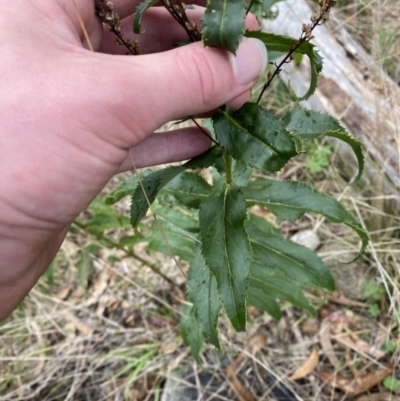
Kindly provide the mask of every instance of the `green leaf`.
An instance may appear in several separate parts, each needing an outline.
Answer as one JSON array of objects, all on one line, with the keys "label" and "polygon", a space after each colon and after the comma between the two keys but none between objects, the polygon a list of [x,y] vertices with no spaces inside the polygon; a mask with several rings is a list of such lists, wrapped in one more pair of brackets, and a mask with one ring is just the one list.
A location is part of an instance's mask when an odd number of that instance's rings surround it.
[{"label": "green leaf", "polygon": [[[269,55],[272,51],[272,57],[275,57],[288,54],[291,50],[293,45],[297,43],[299,39],[258,31],[246,31],[244,36],[260,39],[265,45]],[[307,55],[310,61],[311,71],[311,77],[310,86],[305,95],[301,97],[297,97],[298,102],[299,101],[307,100],[315,91],[317,86],[318,76],[322,70],[322,58],[319,54],[314,45],[309,42],[303,42],[296,50],[293,54],[303,54]],[[269,57],[269,61],[273,60]]]},{"label": "green leaf", "polygon": [[233,181],[237,186],[242,187],[247,186],[248,183],[254,170],[253,168],[249,167],[244,163],[238,160],[233,160],[232,174],[233,180]]},{"label": "green leaf", "polygon": [[307,212],[319,213],[330,221],[337,223],[342,223],[350,227],[358,234],[362,241],[362,246],[354,261],[361,256],[369,242],[369,238],[368,234],[358,221],[349,213],[345,209],[337,200],[327,195],[323,194],[308,186],[300,182],[282,181],[276,181],[268,179],[260,179],[250,183],[248,188],[243,189],[246,200],[249,204],[257,204],[267,208],[279,218],[287,220],[294,220],[299,218]]},{"label": "green leaf", "polygon": [[[156,251],[162,253],[167,256],[171,256],[171,251],[182,259],[188,261],[192,260],[194,247],[197,238],[198,228],[198,223],[197,216],[190,213],[182,207],[178,209],[172,206],[163,206],[155,203],[153,209],[157,216],[157,221],[153,221],[152,226],[152,232],[149,243],[147,247],[147,251]],[[167,237],[167,243],[165,239]],[[162,231],[160,231],[160,226]]]},{"label": "green leaf", "polygon": [[115,229],[128,227],[122,223],[121,218],[116,218],[112,216],[101,214],[97,214],[88,221],[85,227],[88,231],[93,233],[96,232],[103,232],[108,229]]},{"label": "green leaf", "polygon": [[202,177],[197,174],[186,172],[184,172],[171,181],[166,187],[165,190],[168,193],[174,196],[179,202],[188,207],[195,208],[199,208],[202,201],[208,198],[212,188]]},{"label": "green leaf", "polygon": [[142,18],[144,14],[147,10],[158,2],[158,0],[145,0],[139,4],[134,15],[133,24],[133,29],[134,33],[139,34],[141,33],[141,24]]},{"label": "green leaf", "polygon": [[276,320],[280,320],[282,314],[279,306],[275,299],[266,294],[263,290],[255,286],[250,286],[248,293],[248,303],[252,305],[258,309],[266,312]]},{"label": "green leaf", "polygon": [[219,313],[222,307],[219,300],[216,281],[210,270],[206,265],[204,258],[201,253],[201,245],[197,244],[194,252],[194,256],[189,268],[187,286],[189,299],[192,303],[203,335],[206,340],[211,343],[219,349],[220,347],[217,328]]},{"label": "green leaf", "polygon": [[400,381],[396,378],[394,376],[390,376],[384,379],[383,384],[388,390],[398,393],[400,393]]},{"label": "green leaf", "polygon": [[297,109],[292,111],[284,117],[283,121],[286,125],[286,129],[303,139],[316,139],[323,136],[330,136],[341,140],[348,144],[352,149],[357,159],[359,167],[358,174],[353,183],[358,182],[361,177],[364,167],[364,158],[362,146],[362,142],[354,138],[340,125],[339,121],[327,114],[321,113],[316,111],[300,109]]},{"label": "green leaf", "polygon": [[272,114],[253,103],[245,103],[242,108],[236,111],[227,109],[223,110],[219,109],[213,116],[214,127],[217,138],[222,146],[233,158],[241,161],[251,166],[273,172],[280,170],[287,162],[291,158],[297,154],[296,149],[296,145],[290,134],[286,131],[282,123]]},{"label": "green leaf", "polygon": [[148,241],[143,236],[137,235],[129,235],[121,237],[118,244],[121,246],[127,246],[132,248],[132,247],[138,243]]},{"label": "green leaf", "polygon": [[244,0],[209,0],[202,21],[203,29],[202,34],[202,38],[205,46],[223,48],[235,54],[238,47],[242,39],[245,30],[246,4]]},{"label": "green leaf", "polygon": [[184,171],[188,169],[206,168],[214,164],[215,160],[223,154],[219,147],[215,146],[203,154],[180,166],[174,166],[153,172],[142,178],[142,186],[138,185],[135,190],[132,197],[131,212],[131,223],[134,228],[136,228],[140,221],[146,214],[149,207],[149,203],[152,204],[160,190],[164,187],[177,176]]},{"label": "green leaf", "polygon": [[115,203],[127,196],[133,194],[135,189],[136,189],[138,182],[137,176],[132,176],[127,179],[120,184],[105,197],[103,201],[106,205],[110,205]]},{"label": "green leaf", "polygon": [[331,146],[310,146],[309,150],[309,154],[307,155],[305,163],[311,174],[313,174],[322,172],[324,168],[329,166],[329,158],[328,156],[332,154]]},{"label": "green leaf", "polygon": [[252,263],[250,269],[249,294],[252,294],[254,288],[260,289],[265,293],[267,297],[272,297],[287,301],[296,306],[298,306],[306,310],[311,314],[314,315],[315,311],[310,305],[303,293],[298,287],[294,281],[289,280],[278,271],[276,270],[272,271],[265,268],[265,267],[255,263]]},{"label": "green leaf", "polygon": [[201,204],[199,216],[201,238],[203,245],[202,251],[207,265],[211,270],[217,281],[218,293],[233,327],[238,331],[246,328],[246,308],[247,278],[249,273],[250,253],[250,247],[244,223],[247,218],[246,206],[240,189],[234,185],[224,186],[220,193]]},{"label": "green leaf", "polygon": [[[98,197],[89,205],[88,210],[94,214],[86,223],[80,222],[85,225],[85,229],[89,232],[94,233],[103,233],[105,230],[110,229],[127,228],[130,226],[128,217],[123,216],[112,207],[104,204]],[[78,223],[81,219],[77,219]]]},{"label": "green leaf", "polygon": [[83,249],[80,260],[78,266],[78,281],[81,287],[86,289],[87,285],[87,279],[94,255],[102,248],[98,245],[94,244],[90,244]]},{"label": "green leaf", "polygon": [[333,291],[335,286],[334,280],[328,268],[318,256],[314,252],[307,248],[297,244],[281,236],[271,235],[247,223],[246,227],[248,232],[253,253],[252,255],[255,262],[269,270],[277,270],[288,279],[300,285]]},{"label": "green leaf", "polygon": [[199,354],[203,343],[204,339],[200,330],[196,316],[193,307],[189,305],[184,305],[183,311],[180,323],[180,333],[183,340],[186,345],[190,347],[192,355],[199,364],[200,362]]}]

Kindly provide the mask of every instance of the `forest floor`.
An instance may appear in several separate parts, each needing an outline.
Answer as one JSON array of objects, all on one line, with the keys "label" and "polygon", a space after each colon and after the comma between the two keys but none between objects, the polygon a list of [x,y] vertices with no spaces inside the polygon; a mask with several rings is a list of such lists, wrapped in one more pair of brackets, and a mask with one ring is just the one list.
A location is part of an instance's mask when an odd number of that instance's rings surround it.
[{"label": "forest floor", "polygon": [[[115,177],[99,197],[71,229],[54,263],[22,304],[0,327],[0,400],[150,401],[199,400],[289,401],[296,400],[336,401],[343,400],[374,401],[400,401],[400,222],[398,194],[388,190],[383,177],[365,175],[359,184],[350,187],[346,183],[353,173],[332,142],[322,141],[311,146],[306,154],[289,163],[279,174],[280,178],[303,181],[337,198],[365,225],[371,236],[371,244],[361,260],[351,264],[342,264],[338,260],[349,260],[358,245],[358,238],[348,229],[308,214],[296,222],[279,221],[266,210],[254,209],[254,213],[275,223],[286,237],[307,233],[317,240],[316,251],[331,269],[337,283],[337,290],[329,296],[310,291],[307,296],[316,310],[316,316],[282,302],[283,317],[279,322],[252,307],[248,308],[249,324],[247,333],[235,333],[223,316],[220,321],[222,353],[206,345],[201,354],[202,367],[196,364],[179,336],[179,323],[185,291],[185,280],[172,257],[148,251],[146,244],[139,242],[127,253],[116,246],[122,238],[131,238],[133,230],[129,228],[129,199],[125,198],[111,207],[103,204],[102,199],[123,180],[133,176],[132,172]],[[336,11],[342,22],[373,56],[377,63],[396,82],[400,83],[400,3],[396,0],[341,0]],[[263,105],[279,114],[291,103],[284,84],[276,80],[264,97]],[[182,398],[171,398],[175,387],[187,388]],[[152,215],[145,218],[146,235],[151,235]]]}]

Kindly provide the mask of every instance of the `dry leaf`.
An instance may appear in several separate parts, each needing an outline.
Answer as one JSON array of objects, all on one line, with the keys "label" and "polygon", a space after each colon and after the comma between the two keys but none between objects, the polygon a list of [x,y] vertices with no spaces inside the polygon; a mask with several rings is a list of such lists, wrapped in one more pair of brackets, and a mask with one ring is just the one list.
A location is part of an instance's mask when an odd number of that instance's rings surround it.
[{"label": "dry leaf", "polygon": [[301,329],[304,334],[313,335],[317,334],[319,332],[320,328],[320,323],[315,319],[308,319],[301,325]]},{"label": "dry leaf", "polygon": [[[361,354],[367,354],[378,360],[378,359],[382,358],[385,354],[384,352],[378,349],[374,346],[360,339],[354,334],[350,335],[340,336],[335,337],[336,341],[341,344],[352,349],[357,352]],[[351,337],[355,337],[354,339]]]},{"label": "dry leaf", "polygon": [[319,334],[320,338],[320,343],[324,353],[334,368],[337,368],[339,365],[339,361],[334,352],[331,340],[330,328],[330,324],[327,318],[325,318],[322,323],[321,326],[321,330]]},{"label": "dry leaf", "polygon": [[244,351],[240,353],[233,363],[227,367],[226,371],[226,375],[230,386],[233,391],[240,401],[257,401],[253,394],[244,387],[236,376],[236,372],[242,364],[246,361],[248,357],[249,352],[252,356],[266,346],[266,341],[265,336],[261,333],[257,333],[249,339]]},{"label": "dry leaf", "polygon": [[245,388],[243,386],[236,376],[235,370],[233,364],[227,367],[226,371],[226,375],[230,386],[232,390],[239,399],[241,401],[257,401],[257,400],[250,391],[249,391]]},{"label": "dry leaf", "polygon": [[327,297],[328,300],[337,304],[349,306],[354,306],[364,308],[368,305],[366,303],[358,302],[350,299],[341,294],[336,291],[332,294],[333,295]]},{"label": "dry leaf", "polygon": [[178,346],[179,343],[177,341],[173,340],[169,341],[166,341],[162,343],[161,347],[161,351],[164,355],[168,355],[172,354],[177,350]]},{"label": "dry leaf", "polygon": [[57,292],[55,295],[58,299],[65,300],[67,299],[70,294],[71,294],[73,290],[73,286],[71,285],[67,285]]},{"label": "dry leaf", "polygon": [[111,279],[111,271],[108,269],[103,269],[105,270],[101,270],[99,274],[90,289],[91,296],[90,297],[85,303],[87,307],[92,305],[98,302],[98,300],[104,293],[107,289],[109,285],[109,283]]},{"label": "dry leaf", "polygon": [[392,366],[388,364],[385,368],[381,369],[371,372],[365,372],[361,373],[355,378],[346,378],[339,374],[334,374],[327,372],[322,372],[318,373],[319,379],[330,386],[334,388],[338,388],[349,395],[355,396],[363,393],[382,382],[392,371]]},{"label": "dry leaf", "polygon": [[[154,386],[158,378],[156,375],[150,375],[143,377],[135,381],[134,387],[132,389],[129,394],[129,400],[132,401],[142,401],[147,397],[149,392]],[[126,386],[125,382],[121,381],[121,386]]]},{"label": "dry leaf", "polygon": [[308,375],[313,372],[314,368],[315,369],[319,362],[319,355],[317,350],[313,349],[308,359],[298,368],[296,370],[293,375],[289,376],[289,380],[295,380],[306,377]]},{"label": "dry leaf", "polygon": [[94,330],[79,319],[69,312],[64,312],[64,317],[72,327],[76,330],[89,337],[93,335]]},{"label": "dry leaf", "polygon": [[249,353],[253,355],[258,352],[263,348],[266,346],[266,341],[265,336],[261,333],[256,333],[250,338],[246,347],[246,349]]}]

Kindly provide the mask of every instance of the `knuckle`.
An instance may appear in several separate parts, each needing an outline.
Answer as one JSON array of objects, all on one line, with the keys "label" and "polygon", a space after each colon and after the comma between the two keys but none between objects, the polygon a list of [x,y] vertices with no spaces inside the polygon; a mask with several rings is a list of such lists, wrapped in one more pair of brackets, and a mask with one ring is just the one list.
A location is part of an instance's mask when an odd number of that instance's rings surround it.
[{"label": "knuckle", "polygon": [[177,63],[182,77],[184,78],[191,95],[191,100],[193,105],[201,103],[206,109],[214,107],[223,93],[223,81],[222,77],[219,77],[212,65],[212,63],[202,48],[193,47],[188,51],[183,52],[178,55]]}]

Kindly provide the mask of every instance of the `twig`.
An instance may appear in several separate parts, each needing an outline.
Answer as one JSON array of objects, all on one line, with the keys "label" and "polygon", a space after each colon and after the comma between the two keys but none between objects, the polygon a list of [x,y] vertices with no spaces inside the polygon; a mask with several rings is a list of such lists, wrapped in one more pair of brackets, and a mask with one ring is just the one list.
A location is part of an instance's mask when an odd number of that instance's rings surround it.
[{"label": "twig", "polygon": [[108,1],[104,4],[104,0],[96,0],[95,5],[95,13],[100,19],[107,27],[116,37],[116,43],[125,46],[130,54],[135,55],[141,54],[137,41],[132,41],[128,39],[124,38],[121,32],[122,28],[118,14],[114,11],[114,7],[112,1]]},{"label": "twig", "polygon": [[89,36],[83,20],[80,12],[77,6],[76,1],[77,0],[72,0],[73,7],[77,17],[82,30],[86,41],[90,50],[93,52],[94,50]]},{"label": "twig", "polygon": [[320,0],[320,5],[321,7],[319,13],[314,13],[311,17],[311,24],[303,24],[302,33],[298,41],[293,43],[291,50],[289,52],[278,65],[275,64],[276,68],[274,72],[269,76],[267,81],[264,85],[260,94],[257,101],[257,105],[259,103],[265,91],[270,85],[272,81],[275,77],[281,73],[283,65],[291,61],[293,55],[298,48],[304,43],[308,42],[313,39],[312,33],[315,28],[319,25],[321,25],[328,20],[330,11],[332,7],[336,4],[337,0]]},{"label": "twig", "polygon": [[251,0],[246,11],[246,14],[247,16],[250,11],[255,1],[256,0]]},{"label": "twig", "polygon": [[[121,250],[129,257],[131,257],[139,261],[144,265],[148,267],[155,273],[161,277],[170,284],[174,287],[179,287],[173,280],[168,277],[163,273],[161,271],[156,265],[145,259],[133,252],[133,250],[127,249],[111,239],[107,237],[102,234],[96,234],[90,233],[96,236],[99,241],[102,241],[112,246],[117,249]],[[71,223],[83,231],[87,232],[86,225],[81,223],[76,220]]]},{"label": "twig", "polygon": [[219,146],[221,145],[214,139],[214,138],[205,131],[203,127],[198,124],[196,120],[192,117],[189,118],[193,121],[193,122],[200,130],[203,133],[214,143]]}]

